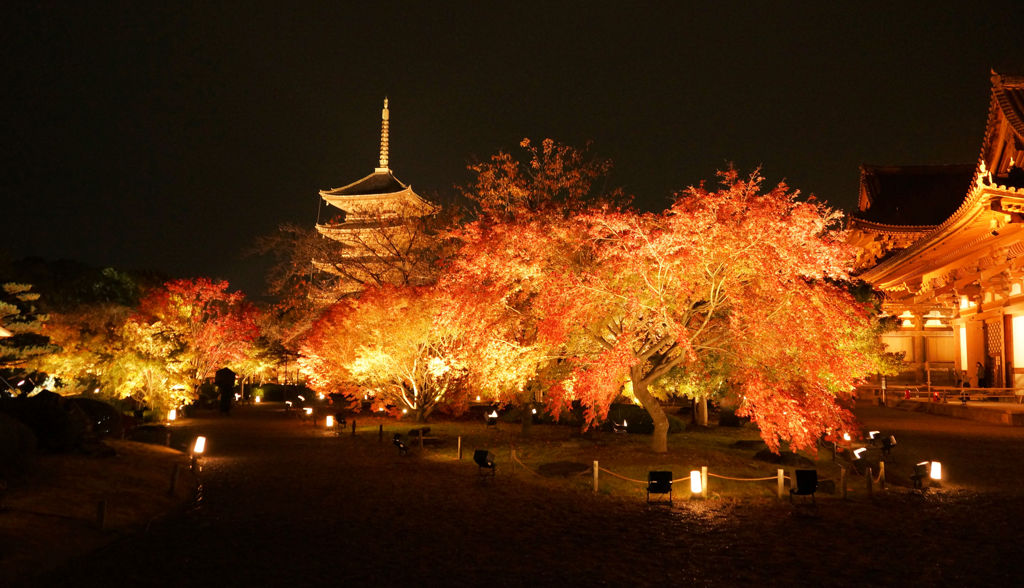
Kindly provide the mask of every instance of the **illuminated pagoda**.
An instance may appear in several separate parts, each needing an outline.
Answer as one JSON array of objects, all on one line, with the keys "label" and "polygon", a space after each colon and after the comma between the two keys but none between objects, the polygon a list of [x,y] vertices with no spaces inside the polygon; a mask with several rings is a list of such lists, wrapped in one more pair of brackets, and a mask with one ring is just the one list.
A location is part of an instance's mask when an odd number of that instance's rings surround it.
[{"label": "illuminated pagoda", "polygon": [[859,247],[859,276],[885,294],[884,311],[898,317],[898,329],[883,336],[889,351],[903,352],[906,370],[897,380],[907,383],[975,386],[982,382],[990,387],[1024,388],[1024,78],[992,73],[989,113],[979,158],[975,165],[961,166],[862,167],[858,211],[850,216],[850,241]]},{"label": "illuminated pagoda", "polygon": [[341,245],[331,256],[314,260],[314,267],[336,277],[330,290],[339,294],[358,292],[369,286],[389,284],[418,284],[428,280],[422,267],[422,252],[430,247],[431,239],[424,229],[424,218],[438,212],[438,207],[416,194],[411,187],[396,178],[389,167],[389,107],[385,98],[383,108],[379,164],[372,173],[353,183],[319,193],[329,210],[330,219],[317,225],[317,232]]}]

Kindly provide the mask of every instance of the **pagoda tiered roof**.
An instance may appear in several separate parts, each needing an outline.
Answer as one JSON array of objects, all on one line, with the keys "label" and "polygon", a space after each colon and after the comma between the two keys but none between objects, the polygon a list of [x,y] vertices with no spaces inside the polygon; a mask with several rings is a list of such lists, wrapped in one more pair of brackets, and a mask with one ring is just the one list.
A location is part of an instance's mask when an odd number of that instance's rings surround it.
[{"label": "pagoda tiered roof", "polygon": [[403,183],[395,177],[389,169],[379,169],[361,179],[342,187],[320,191],[320,196],[329,204],[346,212],[346,218],[351,220],[373,218],[384,216],[420,216],[430,214],[436,211],[433,205],[415,193],[410,186]]}]

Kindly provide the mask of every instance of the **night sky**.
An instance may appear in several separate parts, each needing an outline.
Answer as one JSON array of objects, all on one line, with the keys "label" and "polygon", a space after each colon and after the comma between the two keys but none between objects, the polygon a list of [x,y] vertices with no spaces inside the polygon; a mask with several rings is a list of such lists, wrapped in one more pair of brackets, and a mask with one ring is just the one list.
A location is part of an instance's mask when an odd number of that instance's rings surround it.
[{"label": "night sky", "polygon": [[988,108],[989,70],[1024,74],[1024,2],[856,2],[847,11],[758,2],[715,8],[685,8],[682,2],[648,3],[573,2],[533,3],[367,2],[277,3],[147,2],[6,5],[0,18],[3,78],[0,156],[3,232],[0,248],[12,259],[28,256],[74,259],[98,266],[157,269],[172,275],[221,277],[255,295],[262,289],[262,262],[241,256],[253,236],[272,232],[281,222],[315,223],[319,190],[347,184],[371,172],[377,163],[380,108],[385,94],[391,100],[391,168],[421,195],[443,202],[468,178],[466,162],[515,147],[523,137],[550,138],[576,145],[592,140],[595,153],[615,160],[612,182],[624,186],[645,209],[662,209],[672,192],[709,177],[732,160],[744,171],[761,164],[770,181],[782,179],[845,210],[855,204],[859,164],[970,163],[978,157]]}]

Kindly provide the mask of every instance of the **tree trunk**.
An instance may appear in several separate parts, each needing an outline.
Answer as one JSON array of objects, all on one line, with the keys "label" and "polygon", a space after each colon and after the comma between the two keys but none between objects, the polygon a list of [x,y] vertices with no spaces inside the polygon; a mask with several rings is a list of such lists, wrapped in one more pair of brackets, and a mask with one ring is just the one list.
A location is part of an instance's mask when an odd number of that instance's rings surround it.
[{"label": "tree trunk", "polygon": [[643,379],[638,369],[631,369],[631,378],[634,394],[651,417],[654,425],[651,446],[652,451],[656,453],[667,453],[667,437],[669,426],[667,415],[659,403],[648,391],[649,382]]},{"label": "tree trunk", "polygon": [[415,410],[416,420],[417,423],[425,423],[429,415],[432,410],[432,407],[429,408],[425,407],[421,407]]},{"label": "tree trunk", "polygon": [[708,426],[708,413],[707,396],[702,395],[694,399],[695,411],[695,423],[697,426],[706,427]]},{"label": "tree trunk", "polygon": [[525,437],[529,437],[532,429],[533,413],[532,414],[533,404],[528,402],[522,404],[521,415],[521,434]]}]

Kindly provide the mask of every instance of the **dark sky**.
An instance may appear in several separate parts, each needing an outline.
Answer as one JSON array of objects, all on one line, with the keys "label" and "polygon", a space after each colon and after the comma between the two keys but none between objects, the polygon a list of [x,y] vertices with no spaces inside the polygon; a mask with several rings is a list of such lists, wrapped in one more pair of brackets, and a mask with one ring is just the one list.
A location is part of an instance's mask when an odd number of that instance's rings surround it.
[{"label": "dark sky", "polygon": [[615,161],[613,182],[625,186],[649,210],[663,207],[672,192],[709,177],[732,160],[744,171],[760,164],[771,181],[782,179],[843,209],[854,205],[860,163],[969,163],[977,159],[987,114],[990,69],[1024,74],[1024,2],[857,2],[842,10],[775,2],[716,3],[717,8],[687,8],[685,2],[469,2],[370,2],[232,3],[147,2],[7,5],[0,16],[3,86],[0,92],[0,156],[3,232],[0,248],[11,257],[71,258],[99,266],[159,269],[173,275],[222,277],[253,294],[262,287],[260,263],[240,255],[254,235],[269,233],[281,222],[315,223],[319,189],[342,186],[372,171],[377,159],[381,100],[391,97],[391,168],[422,195],[443,200],[468,179],[465,163],[517,145],[521,138],[552,138],[578,146],[592,139],[594,151]]}]

